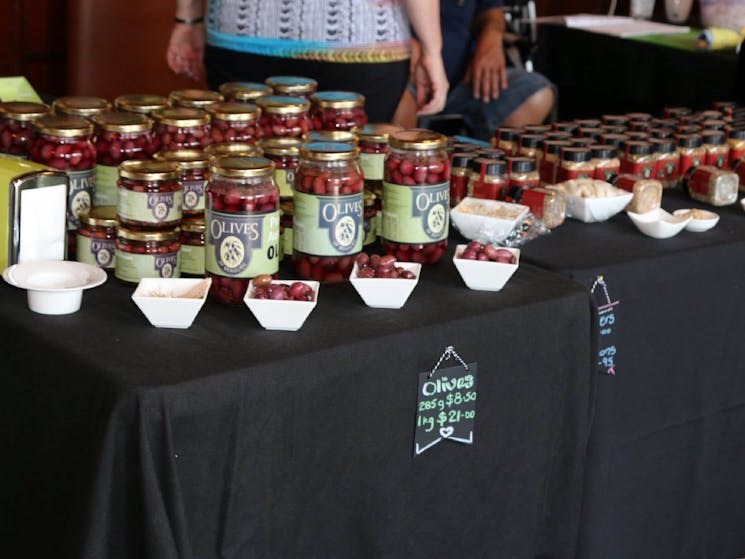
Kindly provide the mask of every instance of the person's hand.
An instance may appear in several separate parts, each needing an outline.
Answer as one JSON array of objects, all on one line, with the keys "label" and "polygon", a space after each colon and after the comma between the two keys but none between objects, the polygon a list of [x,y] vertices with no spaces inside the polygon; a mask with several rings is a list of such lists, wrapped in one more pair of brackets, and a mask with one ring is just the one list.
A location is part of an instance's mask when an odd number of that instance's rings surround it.
[{"label": "person's hand", "polygon": [[173,28],[167,49],[166,58],[169,67],[174,73],[189,77],[196,81],[200,80],[204,74],[203,57],[205,41],[205,32],[203,24],[189,25],[176,23]]},{"label": "person's hand", "polygon": [[426,115],[439,113],[445,106],[449,85],[440,53],[432,54],[421,52],[416,62],[413,73],[413,82],[416,88],[417,115]]},{"label": "person's hand", "polygon": [[487,102],[498,98],[501,90],[506,89],[508,85],[507,76],[507,70],[502,42],[503,38],[500,31],[492,27],[487,27],[482,30],[476,42],[475,48],[464,77],[464,82],[472,84],[474,98]]}]

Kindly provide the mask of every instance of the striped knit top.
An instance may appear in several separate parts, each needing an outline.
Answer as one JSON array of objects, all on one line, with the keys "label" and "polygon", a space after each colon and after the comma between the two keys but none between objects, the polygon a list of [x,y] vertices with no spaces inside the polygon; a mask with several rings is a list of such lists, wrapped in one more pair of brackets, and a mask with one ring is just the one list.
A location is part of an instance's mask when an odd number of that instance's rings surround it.
[{"label": "striped knit top", "polygon": [[254,54],[336,62],[391,62],[408,58],[410,37],[409,23],[401,0],[209,0],[207,14],[207,43],[213,46]]}]

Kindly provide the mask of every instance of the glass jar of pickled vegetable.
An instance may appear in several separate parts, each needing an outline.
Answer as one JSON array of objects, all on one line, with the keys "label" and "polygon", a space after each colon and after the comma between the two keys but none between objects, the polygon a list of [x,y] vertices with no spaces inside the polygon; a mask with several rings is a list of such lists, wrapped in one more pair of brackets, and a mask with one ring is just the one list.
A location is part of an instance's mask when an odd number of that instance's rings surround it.
[{"label": "glass jar of pickled vegetable", "polygon": [[303,97],[280,96],[274,95],[257,99],[256,104],[263,110],[259,121],[263,131],[264,137],[291,137],[300,138],[312,128],[309,112],[310,103]]},{"label": "glass jar of pickled vegetable", "polygon": [[203,216],[196,216],[183,219],[180,226],[181,233],[180,244],[180,263],[181,275],[189,277],[205,277],[205,251],[204,247],[205,231],[205,221]]},{"label": "glass jar of pickled vegetable", "polygon": [[446,152],[447,138],[436,132],[420,129],[412,129],[390,134],[391,149],[385,160],[382,243],[382,248],[386,253],[394,255],[398,261],[434,264],[441,259],[447,248],[449,228],[449,195],[450,163]]},{"label": "glass jar of pickled vegetable", "polygon": [[126,227],[136,227],[146,229],[166,229],[176,227],[182,219],[182,207],[183,191],[180,181],[181,174],[179,166],[175,162],[148,160],[144,161],[130,160],[122,163],[119,168],[117,215],[121,224]]}]

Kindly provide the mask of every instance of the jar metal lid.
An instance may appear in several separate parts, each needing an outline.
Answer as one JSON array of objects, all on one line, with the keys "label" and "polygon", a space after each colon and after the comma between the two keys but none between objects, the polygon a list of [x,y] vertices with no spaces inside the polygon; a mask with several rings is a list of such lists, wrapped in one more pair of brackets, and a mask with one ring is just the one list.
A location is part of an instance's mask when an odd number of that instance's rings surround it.
[{"label": "jar metal lid", "polygon": [[573,137],[568,139],[568,141],[572,146],[577,147],[588,147],[597,141],[596,139],[591,137]]},{"label": "jar metal lid", "polygon": [[627,140],[624,145],[625,153],[633,155],[648,155],[652,153],[652,146],[649,142],[645,141],[633,140]]},{"label": "jar metal lid", "polygon": [[100,206],[92,208],[87,212],[80,214],[79,217],[81,223],[93,226],[106,227],[115,227],[118,225],[117,210],[116,206]]},{"label": "jar metal lid", "polygon": [[125,94],[114,99],[114,106],[118,109],[138,113],[149,114],[154,111],[168,107],[168,100],[164,97],[158,95],[146,94]]},{"label": "jar metal lid", "polygon": [[106,111],[110,110],[111,106],[107,100],[99,97],[75,96],[60,97],[54,101],[52,106],[56,112],[68,115],[86,117]]},{"label": "jar metal lid", "polygon": [[622,134],[603,134],[601,137],[602,143],[612,146],[617,149],[619,145],[629,139],[628,135]]},{"label": "jar metal lid", "polygon": [[553,125],[554,130],[562,132],[572,133],[579,128],[579,124],[575,122],[563,121],[565,122],[555,122]]},{"label": "jar metal lid", "polygon": [[152,241],[177,240],[180,236],[180,228],[176,227],[169,229],[163,229],[152,231],[131,229],[120,226],[117,229],[117,236],[124,239],[143,242]]},{"label": "jar metal lid", "polygon": [[648,113],[638,112],[632,112],[630,113],[626,113],[626,117],[631,121],[649,121],[652,119],[652,115]]},{"label": "jar metal lid", "polygon": [[257,82],[228,82],[220,85],[219,92],[226,98],[234,99],[235,101],[244,102],[254,101],[259,98],[270,95],[274,92],[271,87],[265,84]]},{"label": "jar metal lid", "polygon": [[537,163],[535,159],[530,157],[507,157],[507,163],[512,173],[530,173],[537,170]]},{"label": "jar metal lid", "polygon": [[106,131],[128,133],[149,131],[152,127],[152,121],[143,114],[139,113],[106,111],[90,118],[96,127]]},{"label": "jar metal lid", "polygon": [[309,111],[310,106],[310,102],[303,98],[295,97],[284,95],[272,95],[257,99],[256,103],[265,113],[274,114],[298,114]]},{"label": "jar metal lid", "polygon": [[733,128],[729,130],[728,134],[728,138],[735,139],[745,139],[745,128],[740,127],[742,128]]},{"label": "jar metal lid", "polygon": [[499,127],[497,131],[497,136],[499,140],[511,142],[518,141],[519,137],[523,132],[520,128],[503,127]]},{"label": "jar metal lid", "polygon": [[218,102],[213,104],[206,109],[213,119],[218,119],[228,121],[244,121],[257,120],[261,114],[261,110],[257,106],[253,104],[238,102]]},{"label": "jar metal lid", "polygon": [[129,160],[122,162],[119,166],[119,173],[120,177],[136,180],[152,181],[179,180],[181,175],[179,165],[172,161],[160,160]]},{"label": "jar metal lid", "polygon": [[602,129],[598,127],[580,127],[577,132],[581,137],[587,137],[592,138],[596,140],[600,138],[603,133]]},{"label": "jar metal lid", "polygon": [[688,148],[697,148],[703,146],[703,137],[699,134],[680,134],[676,136],[678,146]]},{"label": "jar metal lid", "polygon": [[590,145],[591,157],[594,159],[610,159],[616,156],[616,148],[612,146],[606,145]]},{"label": "jar metal lid", "polygon": [[444,148],[447,144],[447,137],[439,133],[424,129],[409,129],[392,133],[389,137],[390,146],[401,149],[422,150],[431,150]]},{"label": "jar metal lid", "polygon": [[503,159],[507,154],[502,149],[496,148],[479,148],[475,150],[475,151],[479,157],[491,159]]},{"label": "jar metal lid", "polygon": [[572,145],[561,149],[561,159],[566,161],[577,162],[586,162],[590,160],[591,154],[589,147],[581,147]]},{"label": "jar metal lid", "polygon": [[86,136],[92,134],[93,126],[90,122],[80,117],[74,116],[64,116],[49,115],[38,118],[34,123],[39,133],[48,135],[68,138]]},{"label": "jar metal lid", "polygon": [[151,116],[158,122],[166,125],[184,127],[204,126],[210,123],[210,116],[206,111],[197,108],[175,107],[169,107],[153,112]]},{"label": "jar metal lid", "polygon": [[469,166],[470,161],[480,156],[475,152],[455,152],[452,156],[452,165],[453,169],[460,168],[465,168]]},{"label": "jar metal lid", "polygon": [[222,142],[220,143],[212,143],[205,147],[204,152],[211,158],[216,158],[228,156],[241,157],[261,157],[263,152],[260,146],[254,143],[238,142]]},{"label": "jar metal lid", "polygon": [[299,156],[299,151],[303,142],[299,138],[283,137],[274,137],[270,138],[261,139],[260,144],[265,154],[279,156],[287,155],[288,156]]},{"label": "jar metal lid", "polygon": [[644,141],[650,137],[650,133],[643,131],[627,131],[624,135],[628,136],[629,139],[637,141]]},{"label": "jar metal lid", "polygon": [[205,218],[202,216],[191,217],[183,218],[181,221],[180,227],[183,232],[198,233],[203,233],[205,229]]},{"label": "jar metal lid", "polygon": [[580,128],[597,128],[602,124],[601,120],[592,118],[594,119],[575,119],[574,121],[578,126]]},{"label": "jar metal lid", "polygon": [[654,153],[671,153],[675,151],[675,143],[674,138],[670,137],[668,138],[652,138],[647,141],[652,145]]},{"label": "jar metal lid", "polygon": [[541,135],[546,133],[550,131],[551,129],[550,125],[527,125],[523,127],[523,128],[526,133],[531,134],[537,134]]},{"label": "jar metal lid", "polygon": [[365,142],[365,141],[369,142],[388,143],[389,141],[390,134],[401,131],[404,129],[397,125],[385,123],[373,123],[364,125],[357,133],[359,140]]},{"label": "jar metal lid", "polygon": [[217,158],[212,161],[210,168],[213,174],[231,178],[257,178],[273,175],[275,166],[273,162],[263,157],[247,157],[227,156]]},{"label": "jar metal lid", "polygon": [[482,146],[478,144],[474,143],[466,142],[455,142],[450,146],[453,151],[468,152],[475,152],[482,148]]},{"label": "jar metal lid", "polygon": [[170,150],[157,152],[154,156],[154,159],[159,160],[171,161],[177,163],[181,169],[207,169],[209,165],[210,155],[201,150],[191,149],[184,149],[180,150]]},{"label": "jar metal lid", "polygon": [[523,134],[520,138],[520,144],[522,147],[539,148],[543,145],[542,144],[546,137],[540,134]]},{"label": "jar metal lid", "polygon": [[316,92],[318,85],[316,81],[310,78],[298,76],[272,76],[265,79],[265,84],[271,87],[275,93],[282,94],[306,94]]},{"label": "jar metal lid", "polygon": [[705,130],[700,133],[703,139],[703,143],[709,145],[722,145],[726,144],[726,137],[724,131],[720,130]]},{"label": "jar metal lid", "polygon": [[370,207],[375,205],[377,197],[372,191],[366,190],[365,189],[363,198],[364,200],[364,206],[366,207]]},{"label": "jar metal lid", "polygon": [[727,124],[724,120],[718,119],[708,119],[701,122],[701,126],[705,129],[712,130],[724,130]]},{"label": "jar metal lid", "polygon": [[604,124],[600,126],[600,129],[603,134],[610,133],[621,134],[625,133],[627,129],[625,125],[617,124]]},{"label": "jar metal lid", "polygon": [[216,103],[223,101],[224,97],[218,92],[209,90],[197,89],[184,89],[172,91],[169,95],[169,100],[173,106],[177,106],[191,108],[206,108]]},{"label": "jar metal lid", "polygon": [[701,116],[703,120],[717,120],[721,119],[723,115],[721,111],[717,110],[705,110],[700,112],[700,116]]},{"label": "jar metal lid", "polygon": [[472,160],[469,165],[471,171],[484,176],[495,176],[504,175],[506,171],[506,162],[502,160],[492,159],[479,157]]},{"label": "jar metal lid", "polygon": [[312,142],[300,146],[300,158],[318,161],[345,161],[352,160],[358,157],[360,151],[358,147],[343,143],[337,142]]},{"label": "jar metal lid", "polygon": [[671,128],[664,127],[660,128],[649,128],[649,132],[653,138],[671,138],[675,135],[675,130]]},{"label": "jar metal lid", "polygon": [[628,117],[624,115],[608,114],[604,114],[601,118],[603,123],[610,125],[624,125],[629,121]]},{"label": "jar metal lid", "polygon": [[360,93],[344,91],[323,91],[315,93],[310,97],[311,103],[322,108],[347,109],[363,106],[365,102],[365,97]]},{"label": "jar metal lid", "polygon": [[671,117],[676,117],[691,114],[693,110],[688,107],[680,106],[674,107],[666,107],[663,109],[663,113]]},{"label": "jar metal lid", "polygon": [[315,142],[336,142],[347,143],[355,145],[358,143],[358,138],[356,134],[350,131],[336,130],[332,131],[326,130],[317,130],[306,133],[303,137],[303,141],[306,143]]},{"label": "jar metal lid", "polygon": [[9,102],[4,102],[0,103],[0,116],[4,116],[10,118],[21,121],[32,121],[46,115],[50,115],[52,111],[48,105],[41,103],[14,101]]},{"label": "jar metal lid", "polygon": [[571,146],[570,142],[563,140],[545,140],[543,146],[544,152],[548,154],[555,154],[560,152],[562,148],[569,147]]}]

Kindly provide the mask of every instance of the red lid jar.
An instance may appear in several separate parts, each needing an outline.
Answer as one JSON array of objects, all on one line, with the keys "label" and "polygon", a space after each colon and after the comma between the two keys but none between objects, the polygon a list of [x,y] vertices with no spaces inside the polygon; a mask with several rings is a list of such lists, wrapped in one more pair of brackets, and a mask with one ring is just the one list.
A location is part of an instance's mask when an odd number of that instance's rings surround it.
[{"label": "red lid jar", "polygon": [[300,161],[295,174],[294,189],[293,256],[296,273],[302,278],[328,282],[343,281],[349,277],[356,255],[362,251],[364,233],[363,224],[364,203],[363,198],[363,177],[359,162],[359,148],[347,144],[328,142],[313,142],[300,147]]},{"label": "red lid jar", "polygon": [[395,255],[397,261],[435,264],[441,259],[447,248],[449,227],[449,195],[450,163],[446,152],[447,138],[436,132],[420,129],[411,129],[391,134],[390,141],[391,150],[386,157],[385,163],[382,240],[382,248],[386,253]]},{"label": "red lid jar", "polygon": [[275,167],[271,161],[258,157],[223,157],[213,160],[210,168],[211,176],[207,191],[205,214],[205,271],[212,280],[210,296],[217,301],[229,304],[241,304],[251,278],[264,274],[275,275],[279,270],[279,191],[273,179]]}]

